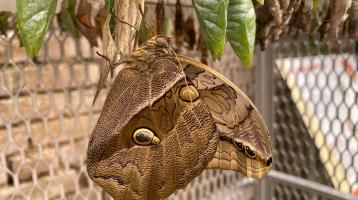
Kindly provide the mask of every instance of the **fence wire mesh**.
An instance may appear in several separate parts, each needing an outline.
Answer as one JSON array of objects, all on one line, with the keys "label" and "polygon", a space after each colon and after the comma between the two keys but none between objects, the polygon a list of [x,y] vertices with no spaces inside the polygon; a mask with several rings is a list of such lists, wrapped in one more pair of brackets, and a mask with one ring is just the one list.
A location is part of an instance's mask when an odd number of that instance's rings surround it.
[{"label": "fence wire mesh", "polygon": [[[90,180],[86,172],[85,159],[88,139],[100,113],[108,88],[103,91],[93,107],[92,102],[100,70],[100,59],[84,38],[74,39],[55,27],[47,36],[39,58],[29,59],[13,31],[0,38],[0,199],[109,199],[111,198]],[[357,40],[342,40],[338,43],[321,43],[314,41],[303,40],[282,42],[273,46],[274,57],[268,58],[275,61],[277,67],[269,66],[273,74],[274,83],[273,104],[271,110],[273,118],[272,130],[274,169],[320,183],[348,193],[357,192],[358,156],[358,118],[357,95],[358,91],[357,72]],[[317,192],[313,189],[307,190],[270,178],[257,183],[234,172],[218,170],[206,170],[185,188],[172,195],[169,199],[335,199]],[[235,54],[228,47],[223,58],[218,62],[210,64],[240,87],[253,101],[263,97],[259,95],[255,97],[256,80],[265,77],[256,77],[256,71],[265,66],[257,66],[249,70],[243,69]],[[255,56],[254,65],[259,58],[259,54]],[[168,14],[174,9],[170,6]]]},{"label": "fence wire mesh", "polygon": [[[0,170],[0,199],[109,199],[106,194],[90,180],[86,172],[85,159],[88,139],[100,113],[107,92],[103,90],[94,107],[92,102],[100,72],[100,59],[89,46],[87,41],[83,38],[76,40],[57,29],[51,31],[47,36],[39,57],[35,60],[28,58],[24,49],[20,47],[19,41],[13,32],[9,32],[7,36],[2,36],[0,40]],[[174,194],[170,199],[200,199],[207,198],[221,188],[234,184],[241,177],[237,173],[217,170],[207,170],[190,184],[187,188]],[[216,68],[242,87],[252,98],[254,94],[253,70],[245,70],[239,66],[239,60],[229,49],[220,63],[212,63]]]},{"label": "fence wire mesh", "polygon": [[[274,70],[275,83],[274,102],[274,121],[273,128],[275,168],[277,170],[334,187],[344,192],[356,194],[358,189],[358,126],[358,109],[357,50],[357,41],[345,39],[334,42],[321,43],[307,39],[282,42],[274,46],[276,66]],[[274,195],[280,199],[313,199],[307,193],[280,185],[274,187]]]},{"label": "fence wire mesh", "polygon": [[89,181],[85,166],[85,155],[88,137],[100,112],[104,97],[103,94],[94,107],[91,101],[98,78],[98,61],[85,40],[75,40],[58,30],[54,30],[48,34],[40,56],[35,60],[28,58],[23,48],[19,48],[19,41],[13,32],[9,32],[8,36],[0,38],[0,156],[1,160],[0,177],[0,199],[41,199],[72,198],[76,197],[89,198],[100,195],[100,190]]}]

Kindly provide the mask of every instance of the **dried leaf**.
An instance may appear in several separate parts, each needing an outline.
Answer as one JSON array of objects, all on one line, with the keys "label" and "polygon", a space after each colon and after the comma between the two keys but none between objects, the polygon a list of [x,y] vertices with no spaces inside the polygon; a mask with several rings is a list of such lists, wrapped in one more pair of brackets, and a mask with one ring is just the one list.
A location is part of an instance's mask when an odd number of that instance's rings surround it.
[{"label": "dried leaf", "polygon": [[8,22],[10,15],[11,17],[11,12],[5,11],[1,11],[0,14],[0,34],[6,35],[8,28],[9,24],[9,20]]},{"label": "dried leaf", "polygon": [[349,16],[346,20],[344,26],[343,34],[347,37],[356,38],[358,37],[358,0],[353,0],[352,3],[351,7],[349,11]]},{"label": "dried leaf", "polygon": [[321,36],[321,40],[325,41],[329,39],[334,39],[338,37],[339,27],[342,21],[343,16],[346,14],[347,10],[347,6],[348,0],[332,0],[329,9],[328,13],[323,24],[321,25],[320,30]]},{"label": "dried leaf", "polygon": [[196,34],[194,24],[194,20],[192,16],[189,16],[186,21],[185,24],[185,36],[184,41],[188,44],[188,48],[191,49],[193,49],[195,45],[196,38]]},{"label": "dried leaf", "polygon": [[77,22],[78,20],[78,25],[79,29],[83,35],[87,38],[90,43],[91,46],[98,46],[97,37],[101,36],[101,24],[96,22],[100,21],[102,20],[98,20],[98,16],[99,16],[103,13],[104,7],[104,1],[98,0],[99,1],[80,0],[76,16]]},{"label": "dried leaf", "polygon": [[201,52],[201,62],[204,64],[208,65],[208,50],[203,39],[203,38],[202,34],[199,34],[198,44],[196,50],[200,52]]},{"label": "dried leaf", "polygon": [[164,0],[158,0],[155,11],[156,13],[156,34],[161,35],[165,34],[164,33],[165,19],[165,15]]},{"label": "dried leaf", "polygon": [[177,47],[178,47],[182,46],[183,38],[182,39],[184,29],[183,26],[184,22],[183,17],[182,8],[180,0],[177,0],[176,4],[175,15],[175,28],[174,26],[175,32],[175,42]]},{"label": "dried leaf", "polygon": [[[279,38],[283,30],[282,24],[283,20],[283,9],[286,7],[286,10],[284,14],[290,15],[289,13],[292,12],[294,6],[292,5],[293,1],[288,1],[291,3],[288,5],[286,5],[287,0],[280,1],[278,0],[271,0],[265,2],[264,6],[260,7],[256,12],[256,24],[257,28],[256,35],[256,40],[260,43],[262,51],[266,48],[271,37],[276,40]],[[280,2],[286,3],[282,8]],[[288,17],[286,15],[284,17]]]},{"label": "dried leaf", "polygon": [[91,20],[91,13],[92,7],[91,3],[88,2],[88,0],[80,0],[80,1],[77,12],[76,17],[79,22],[84,25],[88,27],[95,27],[94,20]]}]

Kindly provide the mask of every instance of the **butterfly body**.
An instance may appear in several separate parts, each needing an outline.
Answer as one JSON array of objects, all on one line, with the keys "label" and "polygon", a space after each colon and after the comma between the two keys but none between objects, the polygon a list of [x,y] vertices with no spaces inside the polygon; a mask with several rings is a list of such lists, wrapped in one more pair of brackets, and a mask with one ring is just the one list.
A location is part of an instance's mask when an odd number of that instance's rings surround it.
[{"label": "butterfly body", "polygon": [[164,199],[177,190],[184,187],[206,168],[215,168],[237,170],[248,176],[259,178],[266,175],[271,168],[271,144],[267,129],[260,115],[249,99],[238,88],[219,73],[206,66],[188,58],[170,53],[169,39],[163,36],[155,36],[134,52],[132,56],[124,63],[125,67],[120,71],[112,85],[104,105],[103,110],[90,139],[87,158],[89,176],[116,199]]}]

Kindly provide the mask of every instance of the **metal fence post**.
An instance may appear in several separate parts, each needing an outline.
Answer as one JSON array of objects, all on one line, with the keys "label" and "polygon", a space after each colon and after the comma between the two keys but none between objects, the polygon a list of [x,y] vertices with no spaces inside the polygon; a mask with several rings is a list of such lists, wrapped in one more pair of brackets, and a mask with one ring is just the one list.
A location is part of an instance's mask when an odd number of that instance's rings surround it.
[{"label": "metal fence post", "polygon": [[274,48],[272,44],[264,51],[257,50],[256,54],[255,77],[256,88],[255,86],[255,103],[259,110],[263,116],[264,120],[265,120],[269,130],[271,134],[273,130],[272,126],[274,121],[273,120],[274,116],[273,111],[274,104],[273,106],[274,84],[274,64],[275,66],[274,59]]},{"label": "metal fence post", "polygon": [[[255,86],[255,103],[262,115],[264,119],[271,134],[272,134],[273,130],[273,125],[274,119],[273,110],[274,104],[273,106],[274,88],[274,56],[273,45],[271,45],[264,51],[257,50],[256,54],[255,77],[256,88]],[[263,200],[264,199],[272,199],[272,185],[270,180],[264,177],[259,183],[259,190],[257,194],[257,199]]]}]

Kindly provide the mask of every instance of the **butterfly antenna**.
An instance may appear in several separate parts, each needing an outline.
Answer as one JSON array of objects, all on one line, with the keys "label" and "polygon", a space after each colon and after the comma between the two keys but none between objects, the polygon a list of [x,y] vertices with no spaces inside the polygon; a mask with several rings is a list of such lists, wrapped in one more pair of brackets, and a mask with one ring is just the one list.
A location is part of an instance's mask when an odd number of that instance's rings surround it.
[{"label": "butterfly antenna", "polygon": [[121,64],[121,62],[116,63],[112,63],[112,61],[106,56],[102,54],[101,54],[97,51],[96,50],[96,54],[107,61],[110,65],[111,74],[113,75],[114,71],[114,70],[117,66]]},{"label": "butterfly antenna", "polygon": [[117,21],[118,21],[131,27],[134,29],[135,29],[136,32],[140,31],[137,29],[138,28],[133,25],[127,22],[120,19],[115,15],[113,15]]},{"label": "butterfly antenna", "polygon": [[135,30],[135,35],[134,40],[135,38],[134,45],[134,49],[136,49],[137,39],[137,35],[139,34],[136,34],[140,31],[135,26],[127,22],[120,19],[114,14],[113,13],[114,18],[119,22],[125,24],[129,26]]},{"label": "butterfly antenna", "polygon": [[[127,22],[120,19],[115,15],[112,16],[114,16],[116,20],[129,26],[135,29],[136,33],[135,35],[134,50],[136,47],[138,38],[138,34],[139,30],[133,25]],[[154,34],[149,25],[145,20],[145,18],[143,10],[142,11],[141,6],[142,5],[138,4],[138,8],[142,17],[142,21],[143,21],[146,27],[147,27],[151,34],[151,36],[154,36]]]},{"label": "butterfly antenna", "polygon": [[[175,57],[176,58],[181,69],[183,74],[184,74],[184,79],[186,86],[189,86],[186,76],[184,70],[183,66],[181,64],[180,60],[178,56],[174,50],[173,48],[169,47],[172,52],[174,53]],[[191,101],[192,103],[192,98]]]}]

